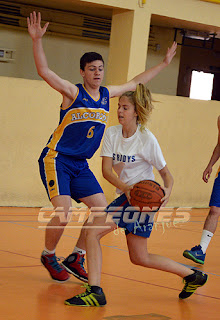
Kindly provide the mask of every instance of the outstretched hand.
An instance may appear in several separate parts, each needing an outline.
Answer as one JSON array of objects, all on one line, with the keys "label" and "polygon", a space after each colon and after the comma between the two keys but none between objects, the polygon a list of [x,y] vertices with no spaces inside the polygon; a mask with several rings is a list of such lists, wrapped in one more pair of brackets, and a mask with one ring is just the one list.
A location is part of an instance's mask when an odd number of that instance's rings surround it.
[{"label": "outstretched hand", "polygon": [[28,17],[27,19],[28,31],[33,41],[34,40],[42,38],[46,31],[49,24],[49,22],[46,23],[42,29],[41,26],[41,14],[39,11],[37,16],[35,11],[32,13],[30,13],[30,18]]},{"label": "outstretched hand", "polygon": [[166,55],[163,61],[168,65],[169,65],[175,55],[176,55],[177,43],[175,42],[174,41],[171,47],[172,48],[168,48]]}]

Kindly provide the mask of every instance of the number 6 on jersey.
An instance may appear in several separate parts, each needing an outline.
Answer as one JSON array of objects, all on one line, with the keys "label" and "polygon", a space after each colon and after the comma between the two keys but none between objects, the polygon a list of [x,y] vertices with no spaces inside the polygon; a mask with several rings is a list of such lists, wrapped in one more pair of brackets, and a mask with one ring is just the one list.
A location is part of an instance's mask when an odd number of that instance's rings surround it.
[{"label": "number 6 on jersey", "polygon": [[88,131],[87,135],[87,139],[88,137],[89,139],[93,137],[94,135],[94,130],[95,126],[92,126]]}]

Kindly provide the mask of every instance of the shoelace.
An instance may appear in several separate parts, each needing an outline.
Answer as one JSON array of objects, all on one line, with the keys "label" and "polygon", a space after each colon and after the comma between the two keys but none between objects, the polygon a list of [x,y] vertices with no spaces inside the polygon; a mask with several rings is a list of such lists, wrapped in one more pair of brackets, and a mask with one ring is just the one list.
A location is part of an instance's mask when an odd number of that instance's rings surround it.
[{"label": "shoelace", "polygon": [[52,267],[54,269],[58,272],[61,272],[63,269],[58,263],[57,261],[61,261],[62,259],[62,257],[56,257],[55,255],[52,257],[48,258],[48,262]]},{"label": "shoelace", "polygon": [[85,273],[86,273],[85,269],[83,263],[84,265],[85,258],[83,257],[81,257],[79,261],[79,264],[81,268],[82,268]]},{"label": "shoelace", "polygon": [[86,291],[78,295],[76,295],[77,299],[79,297],[83,297],[91,293],[91,286],[89,284],[85,283],[80,287],[86,288]]},{"label": "shoelace", "polygon": [[61,261],[65,260],[65,257],[61,256],[58,257],[56,256],[57,261]]},{"label": "shoelace", "polygon": [[198,245],[194,247],[190,250],[192,251],[201,250],[201,249],[200,245]]}]

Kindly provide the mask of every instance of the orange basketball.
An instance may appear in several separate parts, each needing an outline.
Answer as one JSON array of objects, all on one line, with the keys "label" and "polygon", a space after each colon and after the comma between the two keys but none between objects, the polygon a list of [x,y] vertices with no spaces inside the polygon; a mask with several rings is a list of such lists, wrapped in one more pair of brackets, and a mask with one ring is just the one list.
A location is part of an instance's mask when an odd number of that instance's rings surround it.
[{"label": "orange basketball", "polygon": [[164,196],[165,195],[164,191],[158,183],[154,181],[150,180],[144,180],[137,183],[133,186],[133,188],[130,193],[131,197],[130,202],[132,206],[136,206],[140,208],[142,211],[143,207],[148,207],[154,210],[160,209],[161,203],[162,205],[161,200]]}]

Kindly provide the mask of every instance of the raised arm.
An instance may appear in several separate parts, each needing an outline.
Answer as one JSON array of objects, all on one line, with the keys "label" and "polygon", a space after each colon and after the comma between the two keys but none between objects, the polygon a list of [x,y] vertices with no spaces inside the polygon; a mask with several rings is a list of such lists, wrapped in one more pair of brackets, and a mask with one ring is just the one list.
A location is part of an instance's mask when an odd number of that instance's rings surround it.
[{"label": "raised arm", "polygon": [[110,90],[110,97],[120,96],[122,94],[127,91],[134,91],[139,83],[145,84],[151,80],[152,79],[166,67],[169,65],[176,53],[177,44],[174,41],[171,47],[172,48],[168,48],[166,55],[162,62],[155,66],[147,70],[133,78],[132,80],[124,84],[117,86],[108,86],[109,92]]},{"label": "raised arm", "polygon": [[217,121],[218,131],[218,139],[217,144],[214,149],[210,160],[206,168],[203,173],[203,177],[202,177],[204,181],[205,182],[207,183],[211,175],[213,165],[216,163],[220,156],[220,116],[219,116]]},{"label": "raised arm", "polygon": [[70,99],[74,99],[77,92],[77,87],[69,82],[59,77],[59,76],[49,69],[46,57],[43,48],[42,42],[42,38],[46,31],[49,24],[48,21],[41,29],[41,15],[39,11],[37,16],[35,10],[27,19],[28,31],[32,39],[33,45],[33,51],[35,63],[37,70],[38,74],[53,88],[59,92],[63,95],[68,97]]}]

